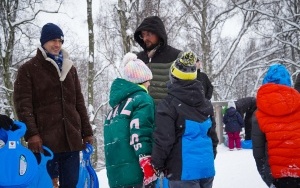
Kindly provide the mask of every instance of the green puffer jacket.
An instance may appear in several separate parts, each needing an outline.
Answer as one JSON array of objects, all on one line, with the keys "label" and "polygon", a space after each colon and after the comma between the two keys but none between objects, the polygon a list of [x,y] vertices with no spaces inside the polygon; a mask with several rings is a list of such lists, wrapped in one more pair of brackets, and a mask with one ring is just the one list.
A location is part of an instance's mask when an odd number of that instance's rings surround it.
[{"label": "green puffer jacket", "polygon": [[104,125],[104,144],[107,175],[109,181],[109,185],[111,188],[132,186],[143,183],[143,173],[139,163],[139,158],[147,155],[151,155],[152,147],[152,133],[154,129],[154,108],[155,108],[153,100],[145,89],[136,84],[127,81],[123,79],[117,78],[112,84],[110,94],[110,98],[109,102],[111,107],[113,108],[108,115]]}]

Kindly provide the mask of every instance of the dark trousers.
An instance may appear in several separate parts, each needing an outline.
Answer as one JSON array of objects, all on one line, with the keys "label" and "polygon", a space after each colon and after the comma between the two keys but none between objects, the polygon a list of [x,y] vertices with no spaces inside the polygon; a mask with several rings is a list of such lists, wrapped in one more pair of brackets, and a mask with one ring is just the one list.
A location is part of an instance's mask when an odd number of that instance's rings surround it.
[{"label": "dark trousers", "polygon": [[300,178],[285,177],[287,178],[282,178],[274,179],[273,183],[276,187],[277,188],[300,188]]},{"label": "dark trousers", "polygon": [[60,188],[76,188],[79,176],[79,167],[80,163],[79,150],[74,152],[55,153],[53,159],[47,163],[47,169],[49,174],[51,178],[54,178],[59,177],[59,180]]},{"label": "dark trousers", "polygon": [[214,177],[210,177],[212,178],[206,178],[198,180],[182,181],[174,181],[170,180],[169,183],[169,188],[212,188],[213,182]]},{"label": "dark trousers", "polygon": [[252,117],[253,113],[251,112],[252,113],[248,113],[250,112],[246,113],[244,120],[245,126],[245,140],[251,140],[252,124]]}]

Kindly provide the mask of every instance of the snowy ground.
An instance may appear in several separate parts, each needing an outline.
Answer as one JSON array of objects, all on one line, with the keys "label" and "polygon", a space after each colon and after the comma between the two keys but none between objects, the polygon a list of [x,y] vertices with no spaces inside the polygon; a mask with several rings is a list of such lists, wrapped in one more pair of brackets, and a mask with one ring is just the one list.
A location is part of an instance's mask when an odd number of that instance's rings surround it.
[{"label": "snowy ground", "polygon": [[[256,169],[255,163],[254,159],[252,155],[252,150],[248,150],[246,149],[238,151],[236,150],[232,151],[228,151],[228,148],[222,144],[218,146],[218,152],[217,157],[215,161],[216,173],[213,188],[268,188],[261,179]],[[109,188],[106,177],[106,170],[101,170],[103,171],[97,172],[100,184],[100,188]]]}]

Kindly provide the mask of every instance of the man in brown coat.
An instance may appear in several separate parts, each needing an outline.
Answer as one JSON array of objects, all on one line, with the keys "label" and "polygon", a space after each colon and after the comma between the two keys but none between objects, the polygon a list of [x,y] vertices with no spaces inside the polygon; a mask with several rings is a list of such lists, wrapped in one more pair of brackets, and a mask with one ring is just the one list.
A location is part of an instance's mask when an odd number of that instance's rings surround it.
[{"label": "man in brown coat", "polygon": [[24,64],[19,68],[16,80],[14,84],[14,102],[17,115],[20,121],[24,122],[27,126],[27,131],[25,135],[25,139],[28,143],[28,148],[35,153],[43,152],[42,145],[49,147],[54,152],[54,157],[52,161],[48,162],[47,167],[51,177],[54,178],[59,177],[60,188],[75,188],[78,180],[79,168],[79,151],[83,149],[86,142],[92,144],[93,140],[93,132],[89,120],[76,69],[71,61],[67,52],[61,48],[64,41],[64,36],[62,30],[55,24],[49,23],[43,26],[40,39],[41,45],[37,50],[37,55]]}]

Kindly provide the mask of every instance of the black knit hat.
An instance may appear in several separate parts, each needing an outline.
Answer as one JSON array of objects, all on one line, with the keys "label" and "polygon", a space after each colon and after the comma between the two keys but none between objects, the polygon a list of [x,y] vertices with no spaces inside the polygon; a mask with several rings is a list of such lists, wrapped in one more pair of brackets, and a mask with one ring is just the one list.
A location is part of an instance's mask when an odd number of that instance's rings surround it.
[{"label": "black knit hat", "polygon": [[42,46],[47,42],[54,39],[61,39],[63,44],[64,40],[64,36],[62,30],[56,25],[52,23],[48,23],[44,25],[42,29],[41,34],[40,41]]}]

